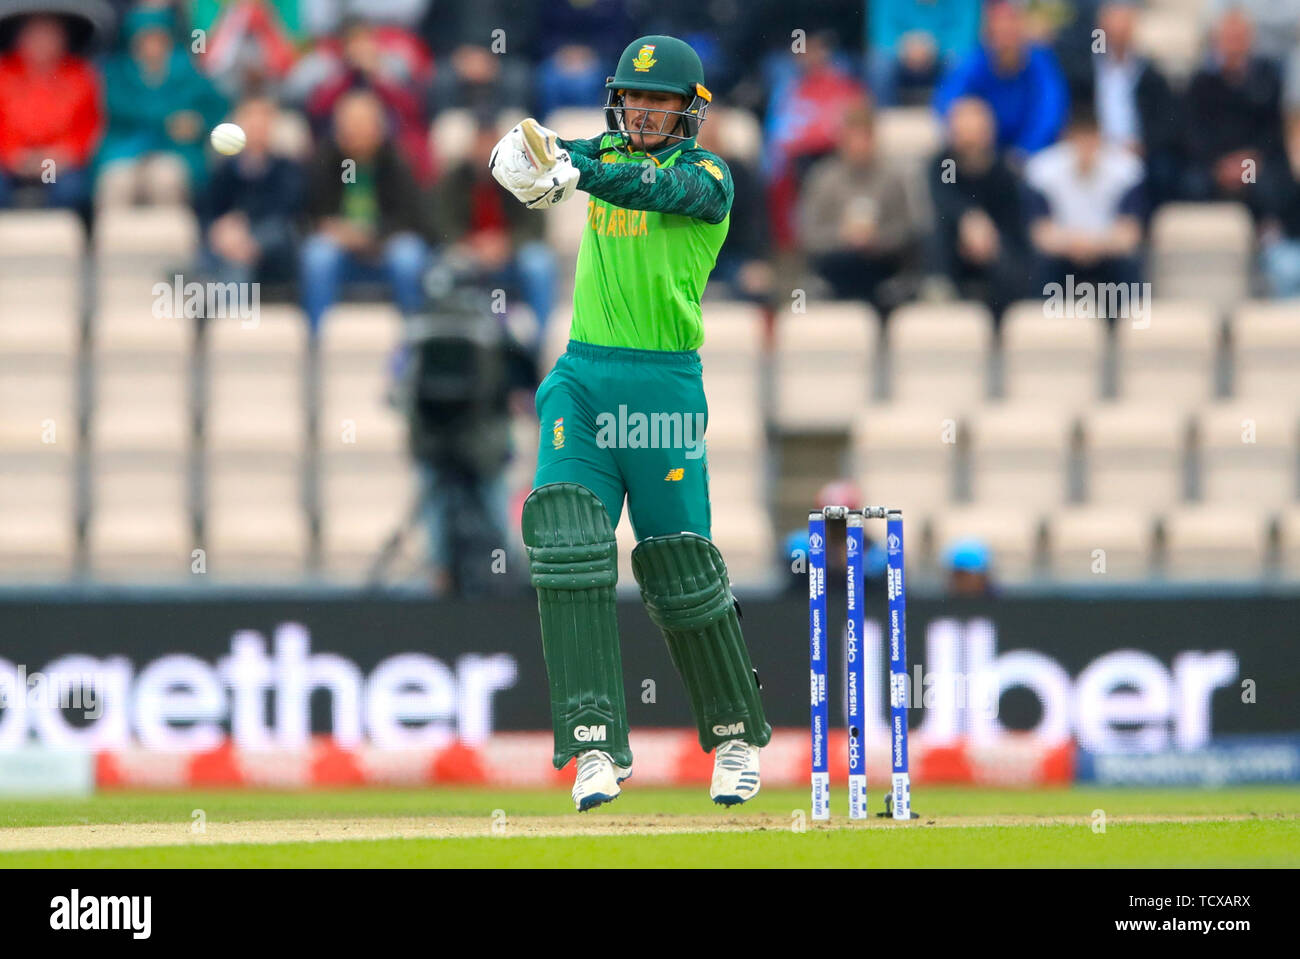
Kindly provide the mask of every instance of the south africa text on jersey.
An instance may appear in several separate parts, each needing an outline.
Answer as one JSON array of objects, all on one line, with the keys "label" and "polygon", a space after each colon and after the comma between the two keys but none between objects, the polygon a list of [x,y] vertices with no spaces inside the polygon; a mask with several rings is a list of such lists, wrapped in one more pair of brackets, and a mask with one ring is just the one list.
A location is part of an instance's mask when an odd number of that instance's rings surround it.
[{"label": "south africa text on jersey", "polygon": [[587,213],[587,226],[598,233],[607,236],[641,236],[647,234],[647,211],[630,210],[606,205],[589,199]]}]

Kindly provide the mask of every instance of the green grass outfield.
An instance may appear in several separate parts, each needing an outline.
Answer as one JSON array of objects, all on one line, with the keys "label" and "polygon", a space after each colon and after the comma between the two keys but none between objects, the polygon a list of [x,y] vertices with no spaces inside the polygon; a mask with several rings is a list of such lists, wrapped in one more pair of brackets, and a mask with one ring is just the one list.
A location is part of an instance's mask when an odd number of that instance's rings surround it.
[{"label": "green grass outfield", "polygon": [[[1102,866],[1300,866],[1300,789],[1160,790],[1092,789],[1019,790],[927,787],[914,790],[914,806],[923,818],[909,824],[849,824],[843,788],[832,794],[835,818],[830,825],[806,823],[807,791],[765,790],[754,802],[728,811],[709,804],[705,789],[632,789],[614,803],[578,817],[565,791],[456,789],[364,790],[300,793],[249,792],[109,793],[82,800],[0,800],[0,856],[0,867],[522,867]],[[210,828],[203,837],[190,834],[193,811],[201,810]],[[128,845],[141,830],[162,834],[161,845]],[[293,826],[295,842],[275,842],[277,829]],[[256,829],[258,842],[225,841]],[[30,848],[33,834],[59,848]],[[1105,812],[1105,831],[1095,830],[1096,809]],[[343,833],[360,830],[367,839],[338,838]],[[421,832],[442,830],[446,838],[426,838]],[[404,838],[383,838],[389,825]]]}]

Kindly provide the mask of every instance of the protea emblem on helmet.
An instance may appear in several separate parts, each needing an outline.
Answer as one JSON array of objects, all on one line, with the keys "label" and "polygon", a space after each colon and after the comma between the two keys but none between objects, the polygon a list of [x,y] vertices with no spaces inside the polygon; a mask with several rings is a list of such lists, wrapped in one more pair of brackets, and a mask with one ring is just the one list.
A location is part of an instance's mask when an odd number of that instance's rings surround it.
[{"label": "protea emblem on helmet", "polygon": [[657,61],[653,55],[655,48],[655,44],[646,44],[641,46],[636,57],[632,62],[636,72],[648,72],[654,65]]},{"label": "protea emblem on helmet", "polygon": [[698,54],[685,42],[672,36],[654,34],[637,38],[626,46],[619,58],[614,75],[607,78],[605,111],[607,132],[616,135],[625,147],[632,135],[625,122],[626,98],[630,91],[679,94],[683,100],[682,107],[675,109],[652,107],[638,111],[638,124],[646,131],[671,141],[668,145],[659,147],[657,152],[663,152],[695,137],[706,114],[711,96],[704,84],[703,68]]}]

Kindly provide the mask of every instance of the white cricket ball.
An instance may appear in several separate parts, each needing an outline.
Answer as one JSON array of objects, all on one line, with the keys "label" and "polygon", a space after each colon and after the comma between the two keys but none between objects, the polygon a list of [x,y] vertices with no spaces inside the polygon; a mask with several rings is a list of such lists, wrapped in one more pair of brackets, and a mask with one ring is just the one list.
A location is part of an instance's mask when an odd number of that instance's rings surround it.
[{"label": "white cricket ball", "polygon": [[235,155],[242,151],[246,143],[246,136],[241,127],[233,123],[225,122],[215,126],[210,135],[210,141],[214,149],[222,155],[231,156]]}]

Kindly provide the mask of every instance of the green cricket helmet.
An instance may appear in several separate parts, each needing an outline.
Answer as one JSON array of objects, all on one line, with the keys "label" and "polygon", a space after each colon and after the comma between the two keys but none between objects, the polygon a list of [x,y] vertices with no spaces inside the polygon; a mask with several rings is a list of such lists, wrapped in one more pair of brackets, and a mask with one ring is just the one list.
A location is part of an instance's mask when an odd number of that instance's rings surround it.
[{"label": "green cricket helmet", "polygon": [[[649,130],[679,141],[693,140],[705,118],[712,95],[704,85],[703,68],[699,57],[690,45],[677,38],[661,35],[641,37],[627,46],[619,59],[615,74],[607,79],[605,112],[607,131],[628,141],[628,133]],[[685,108],[681,110],[645,110],[638,131],[628,131],[625,119],[625,93],[629,90],[654,91],[681,94],[685,99]],[[651,129],[650,114],[660,114],[658,130]]]}]

